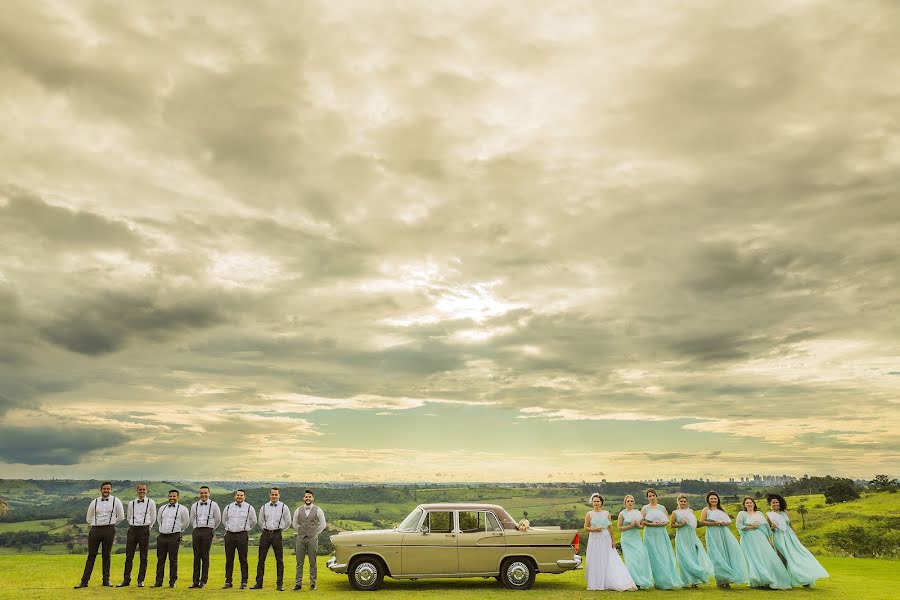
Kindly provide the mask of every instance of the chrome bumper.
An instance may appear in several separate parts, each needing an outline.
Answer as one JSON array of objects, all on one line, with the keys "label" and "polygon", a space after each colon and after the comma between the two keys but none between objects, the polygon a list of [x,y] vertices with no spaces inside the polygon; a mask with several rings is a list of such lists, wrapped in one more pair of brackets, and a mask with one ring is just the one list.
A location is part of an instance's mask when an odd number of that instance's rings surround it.
[{"label": "chrome bumper", "polygon": [[336,556],[332,556],[326,563],[326,566],[333,572],[340,574],[346,573],[348,566],[347,564],[339,564],[337,561]]},{"label": "chrome bumper", "polygon": [[565,559],[557,561],[557,566],[564,569],[571,570],[576,569],[580,569],[582,565],[582,560],[580,555],[575,554],[572,559]]}]

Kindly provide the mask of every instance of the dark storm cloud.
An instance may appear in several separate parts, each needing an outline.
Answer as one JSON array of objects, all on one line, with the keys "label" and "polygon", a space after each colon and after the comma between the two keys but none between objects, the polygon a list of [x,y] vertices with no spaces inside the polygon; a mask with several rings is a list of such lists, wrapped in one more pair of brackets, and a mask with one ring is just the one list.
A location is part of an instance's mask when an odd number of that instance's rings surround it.
[{"label": "dark storm cloud", "polygon": [[96,298],[84,299],[68,309],[58,318],[42,327],[41,334],[47,341],[77,353],[89,355],[102,355],[118,351],[130,340],[136,337],[142,337],[153,340],[164,340],[177,333],[206,328],[222,323],[227,319],[221,305],[212,298],[181,298],[168,300],[157,297],[125,293],[108,293]]},{"label": "dark storm cloud", "polygon": [[41,245],[60,251],[71,249],[102,248],[107,250],[137,248],[140,241],[138,236],[124,223],[105,218],[95,213],[84,211],[76,211],[51,205],[40,199],[19,191],[14,191],[8,194],[9,198],[5,206],[0,207],[0,239],[7,238],[10,244],[22,243],[23,238],[29,238],[30,244],[36,241]]},{"label": "dark storm cloud", "polygon": [[0,424],[0,460],[9,463],[18,463],[30,465],[75,465],[85,460],[90,453],[97,451],[111,451],[131,438],[120,431],[108,428],[71,426],[64,428],[10,426]]}]

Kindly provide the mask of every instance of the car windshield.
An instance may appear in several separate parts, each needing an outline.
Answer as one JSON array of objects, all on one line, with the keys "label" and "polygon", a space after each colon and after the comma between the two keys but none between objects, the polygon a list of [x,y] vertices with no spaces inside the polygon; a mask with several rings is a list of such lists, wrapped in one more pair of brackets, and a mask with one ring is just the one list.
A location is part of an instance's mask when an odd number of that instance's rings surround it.
[{"label": "car windshield", "polygon": [[519,527],[517,523],[503,508],[497,507],[492,510],[500,521],[502,527],[506,530],[515,530]]},{"label": "car windshield", "polygon": [[409,514],[397,528],[400,531],[415,531],[424,511],[420,508],[416,508]]}]

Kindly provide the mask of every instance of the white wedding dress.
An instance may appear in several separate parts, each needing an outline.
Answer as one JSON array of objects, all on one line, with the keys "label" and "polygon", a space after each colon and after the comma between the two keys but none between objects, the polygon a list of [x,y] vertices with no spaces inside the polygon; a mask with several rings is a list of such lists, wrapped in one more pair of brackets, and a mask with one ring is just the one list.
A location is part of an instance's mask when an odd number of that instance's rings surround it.
[{"label": "white wedding dress", "polygon": [[[603,590],[626,591],[635,590],[636,586],[624,563],[616,550],[612,545],[609,530],[605,529],[601,532],[590,532],[586,551],[585,572],[587,583],[587,590]],[[591,512],[591,527],[608,527],[610,523],[609,511]]]}]

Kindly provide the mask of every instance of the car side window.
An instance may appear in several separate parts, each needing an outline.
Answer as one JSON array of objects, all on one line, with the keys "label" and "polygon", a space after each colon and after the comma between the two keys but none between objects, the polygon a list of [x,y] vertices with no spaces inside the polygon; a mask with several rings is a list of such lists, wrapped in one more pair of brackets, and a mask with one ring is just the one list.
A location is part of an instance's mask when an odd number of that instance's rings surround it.
[{"label": "car side window", "polygon": [[453,512],[430,512],[428,516],[428,523],[429,531],[433,533],[451,533],[453,530]]},{"label": "car side window", "polygon": [[491,512],[486,513],[487,519],[487,529],[490,531],[503,531],[503,528],[499,522],[496,516]]},{"label": "car side window", "polygon": [[486,530],[485,512],[467,511],[459,513],[459,525],[461,533],[469,533],[482,532]]}]

